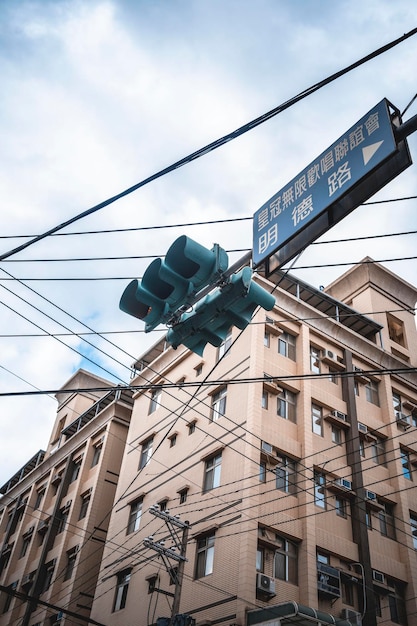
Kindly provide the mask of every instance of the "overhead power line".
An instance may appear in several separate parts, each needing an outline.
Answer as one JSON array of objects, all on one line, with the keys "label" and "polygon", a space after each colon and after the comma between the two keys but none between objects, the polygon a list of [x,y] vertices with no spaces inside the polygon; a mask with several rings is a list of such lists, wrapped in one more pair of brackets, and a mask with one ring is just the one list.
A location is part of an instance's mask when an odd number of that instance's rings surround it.
[{"label": "overhead power line", "polygon": [[[164,256],[161,254],[158,255],[152,254],[146,255],[137,255],[105,257],[73,257],[51,258],[7,259],[3,263],[19,263],[28,264],[33,263],[70,262],[103,261],[126,260],[134,260],[153,259]],[[339,239],[313,242],[309,245],[321,245],[339,243],[344,243],[356,241],[377,239],[380,238],[401,236],[408,235],[415,235],[417,231],[413,230],[394,233],[379,234],[354,237]],[[247,253],[251,249],[245,248],[243,249],[230,249],[226,250],[227,254],[238,253]]]},{"label": "overhead power line", "polygon": [[354,63],[306,89],[290,99],[244,125],[168,166],[119,193],[86,210],[5,253],[0,256],[0,261],[4,260],[72,224],[100,210],[165,175],[209,153],[260,125],[337,79],[396,46],[417,33],[417,27],[407,33],[363,57]]},{"label": "overhead power line", "polygon": [[[202,382],[172,382],[157,383],[151,382],[147,384],[139,385],[127,385],[123,384],[112,387],[104,387],[100,386],[84,388],[66,389],[68,393],[108,392],[114,389],[141,391],[155,389],[155,387],[162,387],[165,389],[199,388],[205,386],[233,385],[253,383],[262,383],[272,381],[302,380],[328,378],[329,374],[328,372],[319,374],[312,373],[306,374],[282,375],[263,377],[254,377],[235,379],[219,379]],[[406,373],[417,372],[417,367],[408,366],[399,368],[379,369],[363,370],[362,375],[366,376],[379,375],[398,375]],[[56,394],[62,392],[62,389],[53,389],[51,390],[7,392],[0,392],[0,397],[28,396],[35,395]],[[358,373],[354,371],[347,372],[343,371],[338,373],[339,378],[354,377]]]},{"label": "overhead power line", "polygon": [[[53,233],[50,237],[59,237],[76,236],[98,234],[107,234],[133,232],[141,231],[191,227],[194,226],[201,226],[253,220],[253,216],[218,219],[209,220],[194,222],[180,223],[133,227],[119,228],[92,230]],[[417,199],[417,196],[403,197],[365,202],[359,206],[375,205],[410,200]],[[0,240],[5,239],[27,239],[37,237],[33,234],[20,234],[18,235],[0,235]],[[317,244],[326,242],[314,242]],[[379,236],[390,236],[390,234]],[[410,234],[408,233],[397,233],[400,234]],[[378,235],[373,236],[378,237]]]},{"label": "overhead power line", "polygon": [[[36,277],[2,278],[1,281],[11,281],[18,280],[21,282],[32,282],[36,281],[40,282],[63,281],[63,282],[70,281],[128,281],[139,278],[136,274],[135,276],[86,276],[82,277],[78,276],[62,277]],[[291,271],[301,269],[307,269],[333,267],[356,266],[367,264],[384,263],[402,261],[408,261],[417,259],[417,256],[410,256],[408,257],[404,257],[381,259],[376,260],[372,259],[365,260],[334,263],[327,263],[316,265],[299,266],[295,265],[291,267]],[[113,258],[109,257],[106,259],[99,259],[102,260],[116,260]],[[132,259],[138,259],[144,257],[128,257]]]}]

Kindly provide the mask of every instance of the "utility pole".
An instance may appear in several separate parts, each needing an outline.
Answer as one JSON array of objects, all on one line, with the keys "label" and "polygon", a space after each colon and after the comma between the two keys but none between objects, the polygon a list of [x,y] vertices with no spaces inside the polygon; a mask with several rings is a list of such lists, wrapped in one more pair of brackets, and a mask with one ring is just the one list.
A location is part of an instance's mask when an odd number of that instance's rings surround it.
[{"label": "utility pole", "polygon": [[[182,586],[184,569],[184,565],[187,560],[186,555],[186,551],[189,531],[191,527],[188,521],[182,522],[178,516],[174,516],[170,515],[169,511],[161,511],[158,505],[154,505],[150,507],[149,512],[164,521],[173,540],[174,546],[166,549],[164,540],[155,542],[152,535],[144,539],[144,545],[153,550],[160,556],[168,573],[172,576],[173,568],[169,560],[178,562],[175,577],[175,589],[171,614],[170,624],[173,625],[175,618],[179,613]],[[182,529],[182,535],[180,539],[178,529]]]}]

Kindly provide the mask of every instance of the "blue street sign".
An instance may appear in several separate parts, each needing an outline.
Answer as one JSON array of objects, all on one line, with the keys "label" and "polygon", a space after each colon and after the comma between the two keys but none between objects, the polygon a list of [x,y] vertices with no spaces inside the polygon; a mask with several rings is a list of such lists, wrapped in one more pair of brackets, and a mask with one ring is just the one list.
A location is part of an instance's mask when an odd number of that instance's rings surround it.
[{"label": "blue street sign", "polygon": [[253,216],[253,262],[255,266],[272,255],[321,214],[397,150],[397,146],[394,135],[387,100],[384,99],[362,118],[284,187],[270,198]]}]

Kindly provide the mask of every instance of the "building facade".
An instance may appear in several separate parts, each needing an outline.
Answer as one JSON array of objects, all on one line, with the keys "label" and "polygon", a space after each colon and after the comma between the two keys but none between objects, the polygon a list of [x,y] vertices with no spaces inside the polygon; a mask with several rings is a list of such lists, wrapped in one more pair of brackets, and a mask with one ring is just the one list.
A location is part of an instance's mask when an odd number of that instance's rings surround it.
[{"label": "building facade", "polygon": [[234,626],[310,624],[412,626],[417,622],[417,334],[414,313],[417,289],[368,258],[322,291],[280,270],[257,281],[276,295],[276,306],[269,312],[259,311],[243,333],[234,327],[219,349],[207,344],[202,358],[182,347],[174,351],[162,338],[137,361],[131,390],[112,388],[108,391],[76,393],[74,390],[111,386],[82,370],[58,394],[59,410],[46,452],[41,451],[2,487],[0,534],[0,625],[99,624],[109,626],[165,626],[173,615],[184,615],[183,624]]},{"label": "building facade", "polygon": [[[417,495],[415,487],[417,456],[417,337],[414,313],[417,290],[369,258],[320,291],[280,271],[259,281],[276,295],[276,307],[266,315],[262,309],[243,333],[234,328],[219,349],[207,344],[203,358],[181,347],[174,351],[161,340],[136,363],[134,407],[112,514],[91,616],[112,626],[166,624],[176,601],[176,612],[190,616],[198,625],[301,624],[320,623],[316,611],[321,611],[322,623],[385,625],[417,623]],[[168,520],[176,516],[188,525],[186,545]],[[183,547],[186,561],[176,557]]]},{"label": "building facade", "polygon": [[[46,451],[41,450],[0,489],[2,496],[0,503],[0,583],[4,589],[0,595],[0,624],[6,626],[15,624],[31,626],[63,623],[64,617],[61,607],[65,607],[67,623],[74,624],[88,623],[104,546],[107,534],[109,511],[112,507],[131,414],[132,400],[130,390],[113,389],[109,383],[80,369],[57,393],[58,407],[56,419]],[[84,390],[98,387],[104,390],[99,392]]]}]

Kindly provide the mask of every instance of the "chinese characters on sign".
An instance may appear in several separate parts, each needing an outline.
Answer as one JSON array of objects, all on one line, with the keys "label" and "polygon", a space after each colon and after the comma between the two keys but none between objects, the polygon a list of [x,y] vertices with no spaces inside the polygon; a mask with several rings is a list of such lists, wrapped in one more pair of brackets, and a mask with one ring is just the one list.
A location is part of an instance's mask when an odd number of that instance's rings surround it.
[{"label": "chinese characters on sign", "polygon": [[355,184],[395,151],[396,147],[386,100],[383,100],[287,185],[276,194],[255,213],[253,225],[253,260],[256,265],[275,252],[288,240],[329,207]]}]

